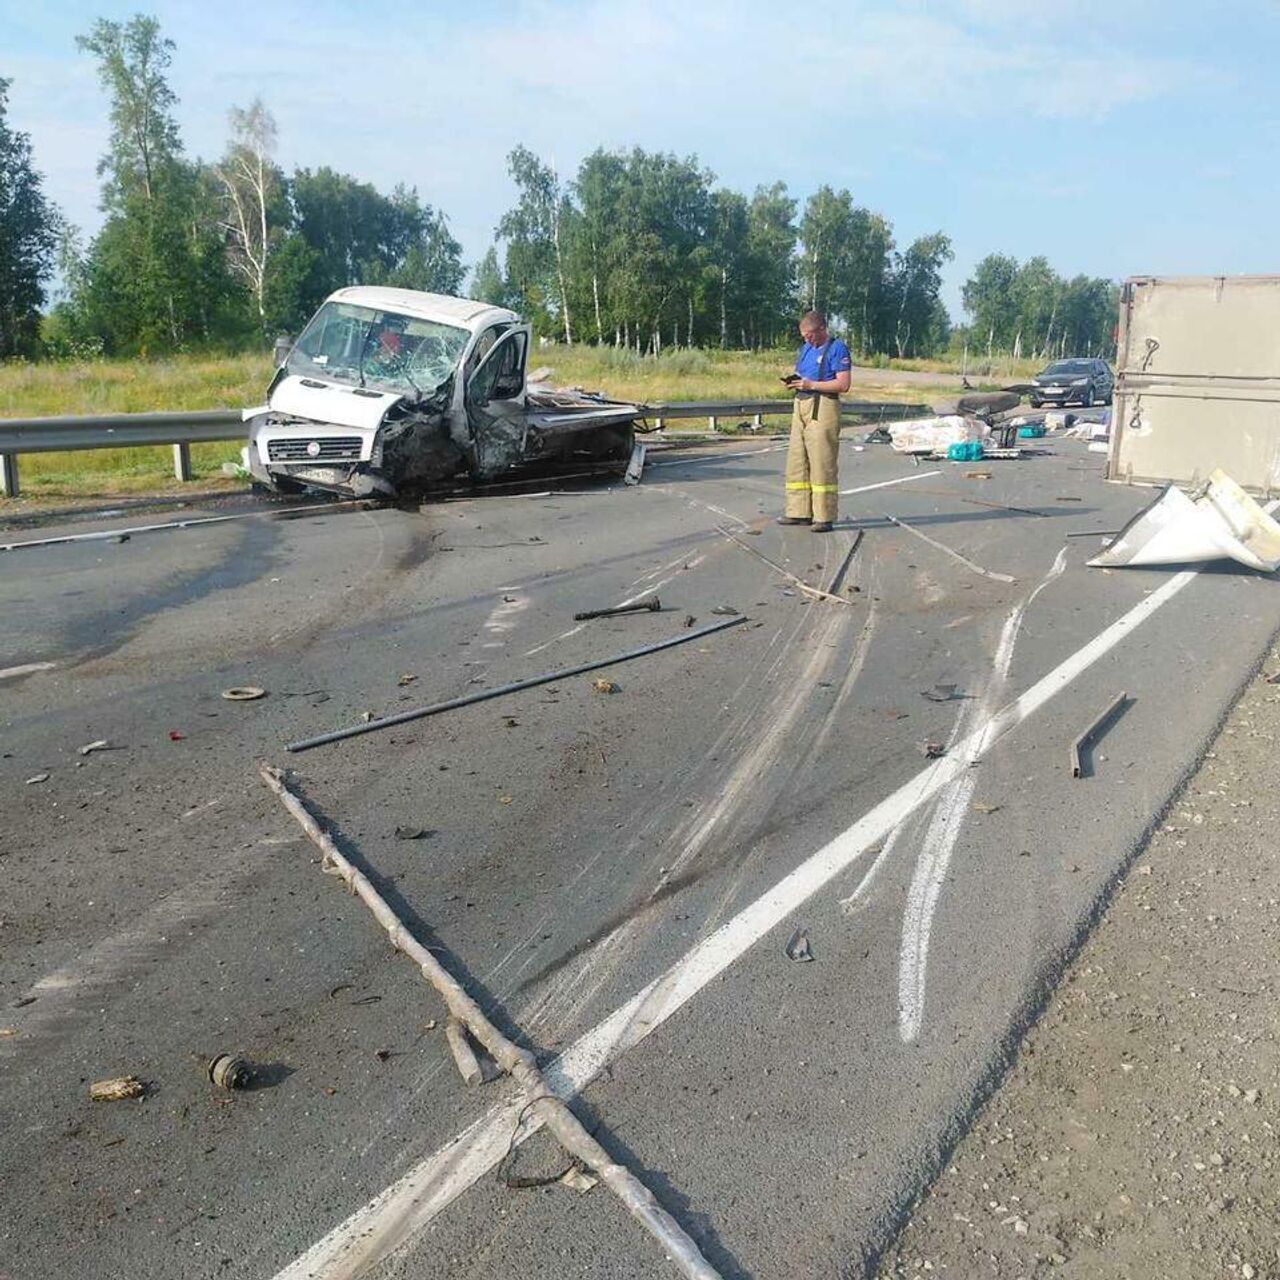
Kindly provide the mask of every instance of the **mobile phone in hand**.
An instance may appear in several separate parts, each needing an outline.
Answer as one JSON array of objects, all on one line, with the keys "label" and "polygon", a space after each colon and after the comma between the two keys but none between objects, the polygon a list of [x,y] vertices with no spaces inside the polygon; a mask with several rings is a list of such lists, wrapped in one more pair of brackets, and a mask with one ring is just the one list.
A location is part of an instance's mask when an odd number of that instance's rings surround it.
[{"label": "mobile phone in hand", "polygon": [[780,381],[785,385],[791,385],[800,381],[800,375],[793,373],[781,376]]}]

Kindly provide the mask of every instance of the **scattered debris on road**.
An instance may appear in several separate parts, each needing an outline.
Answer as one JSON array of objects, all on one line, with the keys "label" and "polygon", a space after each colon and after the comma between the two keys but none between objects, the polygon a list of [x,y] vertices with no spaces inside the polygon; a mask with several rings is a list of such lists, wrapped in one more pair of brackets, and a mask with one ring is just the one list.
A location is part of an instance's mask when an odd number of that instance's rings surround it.
[{"label": "scattered debris on road", "polygon": [[570,1155],[602,1179],[689,1280],[721,1280],[718,1272],[708,1263],[693,1240],[625,1165],[615,1161],[559,1097],[554,1096],[532,1053],[519,1047],[493,1024],[459,982],[409,930],[364,874],[353,866],[285,782],[283,774],[264,762],[259,769],[263,781],[279,798],[320,851],[322,869],[341,878],[349,890],[365,903],[398,949],[407,955],[446,1003],[450,1013],[489,1053],[497,1065],[522,1087],[528,1100],[527,1109],[535,1113]]},{"label": "scattered debris on road", "polygon": [[588,1192],[598,1184],[599,1178],[588,1172],[575,1162],[559,1179],[562,1184],[581,1194]]},{"label": "scattered debris on road", "polygon": [[1219,469],[1214,471],[1207,482],[1192,497],[1172,485],[1165,488],[1149,506],[1126,525],[1106,549],[1087,563],[1092,567],[1121,567],[1195,563],[1229,558],[1257,571],[1272,572],[1280,567],[1280,524],[1232,479]]},{"label": "scattered debris on road", "polygon": [[421,827],[397,825],[394,829],[393,835],[395,839],[403,841],[415,841],[431,837],[435,834],[433,830]]},{"label": "scattered debris on road", "polygon": [[619,692],[619,686],[611,680],[603,678],[598,678],[593,681],[593,688],[596,693],[605,694],[613,694]]},{"label": "scattered debris on road", "polygon": [[221,694],[222,699],[230,701],[249,701],[258,700],[266,696],[267,691],[261,687],[253,686],[239,686],[223,690]]},{"label": "scattered debris on road", "polygon": [[212,1058],[207,1065],[207,1075],[211,1082],[218,1087],[230,1090],[238,1090],[247,1086],[252,1080],[253,1072],[251,1064],[241,1057],[228,1053],[222,1053]]},{"label": "scattered debris on road", "polygon": [[51,775],[47,772],[42,772],[25,779],[25,785],[34,785],[41,784],[49,780]]},{"label": "scattered debris on road", "polygon": [[958,686],[953,683],[936,683],[932,689],[921,691],[921,696],[932,702],[939,703],[944,703],[962,699],[964,695],[958,694]]},{"label": "scattered debris on road", "polygon": [[397,682],[398,686],[403,687],[408,685],[416,681],[418,677],[414,674],[406,673],[400,676]]},{"label": "scattered debris on road", "polygon": [[807,934],[801,929],[797,929],[786,944],[785,951],[788,958],[797,962],[810,962],[815,960]]},{"label": "scattered debris on road", "polygon": [[946,754],[946,748],[943,744],[933,741],[926,741],[920,744],[920,750],[922,755],[927,759],[935,759],[944,757]]},{"label": "scattered debris on road", "polygon": [[285,750],[295,753],[368,732],[390,727],[585,673],[634,660],[716,633],[747,621],[745,616],[730,618],[619,654],[492,688],[480,690],[465,696],[387,716],[375,722],[367,722],[287,744]]},{"label": "scattered debris on road", "polygon": [[710,611],[713,615],[722,616],[738,616],[740,611],[729,605],[722,604],[714,607]]},{"label": "scattered debris on road", "polygon": [[902,519],[886,513],[885,518],[893,524],[912,534],[936,549],[943,552],[979,575],[998,581],[1009,583],[1017,582],[1013,576],[989,570],[977,564],[953,549],[930,537]]},{"label": "scattered debris on road", "polygon": [[145,1084],[134,1075],[128,1075],[99,1081],[91,1083],[88,1092],[91,1100],[101,1101],[126,1100],[141,1097],[145,1092]]},{"label": "scattered debris on road", "polygon": [[1127,693],[1121,691],[1089,725],[1072,744],[1070,748],[1070,763],[1071,773],[1074,778],[1086,777],[1081,753],[1098,739],[1110,725],[1113,720],[1129,701]]},{"label": "scattered debris on road", "polygon": [[468,1040],[465,1027],[456,1017],[450,1017],[445,1024],[445,1035],[448,1046],[464,1083],[470,1087],[476,1087],[484,1082],[484,1075],[477,1057]]},{"label": "scattered debris on road", "polygon": [[172,742],[177,742],[185,740],[185,734],[177,730],[170,730],[168,733],[168,739]]},{"label": "scattered debris on road", "polygon": [[574,621],[584,621],[646,611],[657,612],[661,609],[660,598],[653,596],[644,599],[625,604],[598,609],[578,612],[574,614]]},{"label": "scattered debris on road", "polygon": [[804,594],[812,598],[836,602],[852,608],[854,602],[811,585],[743,541],[726,528],[716,526],[719,533],[766,564],[793,584]]},{"label": "scattered debris on road", "polygon": [[973,810],[981,814],[988,815],[998,812],[1002,808],[1001,804],[984,802],[974,802],[972,806]]},{"label": "scattered debris on road", "polygon": [[111,745],[109,741],[105,740],[96,740],[78,748],[78,754],[83,757],[98,751],[103,751],[111,749]]}]

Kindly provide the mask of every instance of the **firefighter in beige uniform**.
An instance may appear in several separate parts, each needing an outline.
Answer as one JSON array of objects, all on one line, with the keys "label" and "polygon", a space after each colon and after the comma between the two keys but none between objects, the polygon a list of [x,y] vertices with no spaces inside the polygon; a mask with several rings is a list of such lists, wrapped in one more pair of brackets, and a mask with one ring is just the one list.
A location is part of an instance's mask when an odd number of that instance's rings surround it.
[{"label": "firefighter in beige uniform", "polygon": [[786,489],[784,515],[778,521],[784,525],[809,524],[813,532],[829,532],[836,517],[838,502],[838,454],[840,419],[840,394],[849,390],[852,364],[848,346],[828,333],[825,316],[812,310],[802,317],[799,328],[805,344],[798,354],[794,372],[787,381],[796,394],[786,468]]}]

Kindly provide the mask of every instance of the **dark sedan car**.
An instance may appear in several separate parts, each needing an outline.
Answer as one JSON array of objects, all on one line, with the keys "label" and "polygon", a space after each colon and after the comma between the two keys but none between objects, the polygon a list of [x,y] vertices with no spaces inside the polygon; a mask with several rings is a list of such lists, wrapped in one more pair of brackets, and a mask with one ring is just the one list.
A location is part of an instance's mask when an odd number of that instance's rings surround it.
[{"label": "dark sedan car", "polygon": [[1046,367],[1033,381],[1029,399],[1032,407],[1037,408],[1046,403],[1065,405],[1074,401],[1087,408],[1097,402],[1110,402],[1115,381],[1111,371],[1104,360],[1088,358],[1057,361]]}]

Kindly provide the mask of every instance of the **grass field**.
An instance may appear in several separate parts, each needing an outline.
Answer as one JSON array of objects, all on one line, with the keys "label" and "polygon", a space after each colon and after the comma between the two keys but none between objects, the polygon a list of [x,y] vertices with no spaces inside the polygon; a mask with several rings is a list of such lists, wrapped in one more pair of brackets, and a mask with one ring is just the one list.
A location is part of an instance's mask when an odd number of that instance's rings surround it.
[{"label": "grass field", "polygon": [[[265,354],[179,357],[168,360],[0,365],[0,418],[244,407],[261,402],[271,371],[270,357]],[[790,354],[677,350],[655,359],[609,348],[551,346],[533,351],[530,367],[551,366],[555,383],[600,390],[612,396],[649,402],[784,397],[777,378],[790,364]],[[172,456],[168,447],[22,455],[19,462],[22,488],[28,498],[75,498],[182,490],[172,477]],[[955,374],[959,366],[942,361],[894,361],[890,367],[861,371],[853,394],[864,398],[915,401],[956,392],[943,379],[935,387],[918,380],[921,373]],[[192,471],[202,487],[243,483],[220,475],[222,463],[238,459],[240,441],[192,446]],[[992,367],[974,360],[969,367],[971,381],[995,384],[1028,374],[1033,366],[1005,360]]]}]

